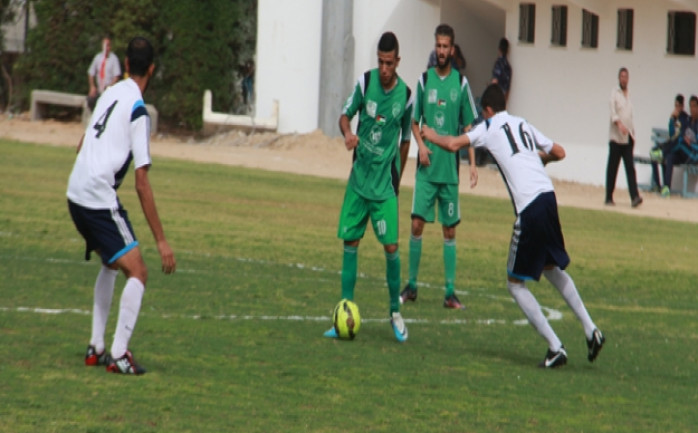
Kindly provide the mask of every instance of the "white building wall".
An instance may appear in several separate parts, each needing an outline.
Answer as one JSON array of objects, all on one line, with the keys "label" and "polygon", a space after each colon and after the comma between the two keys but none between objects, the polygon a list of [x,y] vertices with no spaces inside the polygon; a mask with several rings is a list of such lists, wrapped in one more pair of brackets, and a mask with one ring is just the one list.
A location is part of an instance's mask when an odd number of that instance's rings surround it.
[{"label": "white building wall", "polygon": [[274,100],[279,100],[279,132],[284,133],[296,132],[304,133],[316,130],[318,123],[318,110],[322,17],[322,0],[258,0],[258,23],[255,85],[256,117],[267,118],[272,115],[272,105]]},{"label": "white building wall", "polygon": [[13,9],[14,19],[11,21],[3,24],[0,29],[3,33],[4,51],[12,53],[20,53],[24,52],[25,34],[25,26],[31,28],[36,25],[36,17],[33,8],[30,3],[29,18],[27,23],[26,6],[24,2],[10,2],[8,7]]},{"label": "white building wall", "polygon": [[423,0],[383,0],[379,1],[363,0],[355,0],[354,5],[354,20],[353,24],[355,40],[355,66],[353,76],[358,78],[364,71],[377,67],[377,43],[382,33],[386,31],[393,31],[399,40],[401,60],[397,72],[413,91],[418,78],[425,69],[429,54],[434,45],[433,33],[434,29],[440,22],[440,10],[438,2]]},{"label": "white building wall", "polygon": [[[478,98],[484,91],[491,80],[492,69],[498,55],[498,42],[505,34],[505,12],[485,1],[479,0],[443,0],[441,8],[441,22],[449,24],[454,28],[455,36],[455,41],[461,48],[467,63],[465,74],[468,79],[474,97]],[[434,40],[432,35],[432,48]],[[433,35],[434,29],[429,34]]]},{"label": "white building wall", "polygon": [[[504,11],[498,12],[496,7],[482,0],[383,0],[379,2],[364,0],[355,0],[354,5],[355,66],[353,76],[357,77],[368,69],[376,67],[376,45],[381,34],[385,31],[393,31],[399,39],[401,62],[397,72],[413,89],[419,77],[425,69],[430,52],[434,49],[434,30],[441,23],[447,23],[454,28],[456,35],[456,42],[460,44],[468,62],[466,73],[476,96],[481,94],[489,81],[492,67],[497,56],[497,45],[505,30],[504,22],[505,16]],[[486,15],[494,15],[499,22],[481,20],[482,14],[468,12],[468,8],[474,8]]]},{"label": "white building wall", "polygon": [[[567,159],[548,166],[549,173],[556,178],[600,185],[604,184],[608,142],[610,90],[617,84],[617,71],[623,65],[631,71],[629,87],[634,105],[637,136],[635,154],[646,155],[651,146],[650,135],[652,127],[666,127],[675,93],[698,94],[698,83],[695,78],[698,62],[696,56],[679,56],[666,54],[667,12],[671,10],[698,11],[698,1],[691,0],[525,0],[536,4],[536,23],[535,44],[518,42],[519,0],[355,0],[353,20],[355,43],[354,79],[366,70],[376,66],[376,45],[381,33],[387,30],[395,32],[400,42],[402,59],[397,72],[412,88],[424,69],[429,52],[433,49],[433,30],[442,21],[451,23],[456,31],[456,40],[464,45],[468,64],[466,72],[477,97],[484,89],[496,55],[496,43],[503,28],[480,18],[492,16],[490,8],[495,7],[504,14],[503,32],[510,42],[510,61],[514,70],[509,110],[528,119],[546,134],[567,148]],[[259,0],[256,90],[256,117],[269,117],[274,99],[280,102],[279,133],[308,132],[317,129],[322,17],[322,0]],[[632,52],[615,49],[618,8],[632,8],[634,12],[634,39]],[[568,5],[567,47],[551,47],[551,6]],[[599,47],[595,49],[581,47],[582,6],[599,15]],[[649,182],[649,167],[637,166],[640,183]],[[618,176],[618,188],[627,186],[622,166]],[[480,14],[475,19],[468,14],[474,7]]]},{"label": "white building wall", "polygon": [[[537,0],[535,44],[518,43],[519,10],[518,1],[507,18],[507,36],[511,43],[510,61],[514,70],[509,110],[526,118],[551,138],[563,145],[567,151],[567,158],[561,163],[548,165],[549,174],[559,178],[601,185],[605,184],[605,171],[608,148],[609,104],[611,89],[616,86],[618,69],[623,65],[629,69],[630,77],[629,88],[635,111],[636,139],[635,154],[647,155],[651,145],[650,135],[652,127],[666,127],[676,93],[683,93],[687,98],[698,91],[695,73],[698,62],[695,56],[679,56],[666,54],[667,14],[668,10],[687,10],[687,2],[610,0],[602,2],[585,1]],[[616,50],[617,12],[619,8],[634,8],[634,38],[632,51]],[[598,8],[589,10],[599,15],[599,48],[581,48],[581,31],[582,9],[577,3]],[[553,47],[550,42],[553,5],[566,4],[568,8],[567,47]],[[650,175],[649,167],[637,166],[640,183],[648,183]],[[622,166],[619,171],[617,186],[623,188],[627,187]]]}]

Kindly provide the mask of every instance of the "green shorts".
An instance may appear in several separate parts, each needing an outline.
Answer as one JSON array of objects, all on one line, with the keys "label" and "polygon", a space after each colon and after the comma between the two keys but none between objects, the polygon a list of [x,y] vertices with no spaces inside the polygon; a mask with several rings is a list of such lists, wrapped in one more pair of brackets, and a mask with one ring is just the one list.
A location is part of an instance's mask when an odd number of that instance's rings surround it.
[{"label": "green shorts", "polygon": [[374,233],[381,244],[385,245],[398,244],[398,198],[394,197],[383,201],[376,201],[365,199],[354,191],[351,187],[347,185],[338,228],[338,237],[346,241],[353,241],[361,239],[364,235],[369,216],[372,223]]},{"label": "green shorts", "polygon": [[451,184],[433,183],[419,179],[416,180],[413,197],[411,216],[419,218],[426,222],[433,223],[435,219],[435,204],[438,198],[439,214],[439,221],[443,226],[450,227],[456,226],[460,221],[459,188],[458,184]]}]

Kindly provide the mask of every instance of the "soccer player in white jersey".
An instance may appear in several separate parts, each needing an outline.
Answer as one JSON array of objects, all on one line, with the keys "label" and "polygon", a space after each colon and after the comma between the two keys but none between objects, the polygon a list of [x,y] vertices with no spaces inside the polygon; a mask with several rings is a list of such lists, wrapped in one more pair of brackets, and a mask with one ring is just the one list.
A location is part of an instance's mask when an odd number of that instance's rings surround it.
[{"label": "soccer player in white jersey", "polygon": [[[175,271],[176,265],[174,254],[167,241],[158,214],[148,176],[151,160],[149,152],[150,121],[142,96],[154,71],[154,50],[149,41],[137,36],[128,45],[125,67],[130,77],[107,89],[100,98],[78,147],[78,154],[67,187],[68,207],[75,226],[86,241],[85,259],[89,260],[91,251],[97,252],[103,262],[95,284],[92,325],[92,333],[85,359],[86,365],[105,365],[108,372],[128,374],[143,374],[146,370],[136,363],[128,345],[138,317],[148,273],[126,212],[121,205],[116,191],[124,178],[132,159],[135,167],[135,187],[146,219],[154,236],[161,259],[163,272],[169,274]],[[118,270],[123,272],[127,280],[121,298],[117,323],[110,354],[105,349],[104,335]]]},{"label": "soccer player in white jersey", "polygon": [[458,137],[438,135],[433,129],[423,125],[421,133],[426,139],[450,151],[455,151],[468,145],[487,148],[495,159],[510,194],[516,215],[507,266],[508,277],[507,288],[532,325],[546,340],[549,346],[545,359],[540,363],[541,367],[552,368],[564,365],[567,361],[566,350],[544,315],[538,302],[526,286],[526,280],[540,280],[541,273],[555,286],[582,324],[586,335],[589,361],[593,363],[606,340],[590,317],[572,279],[565,270],[570,261],[564,245],[553,185],[544,168],[546,163],[563,159],[566,153],[560,145],[552,141],[523,119],[509,114],[506,110],[506,101],[504,93],[498,85],[492,84],[484,91],[481,101],[485,120],[469,132]]}]

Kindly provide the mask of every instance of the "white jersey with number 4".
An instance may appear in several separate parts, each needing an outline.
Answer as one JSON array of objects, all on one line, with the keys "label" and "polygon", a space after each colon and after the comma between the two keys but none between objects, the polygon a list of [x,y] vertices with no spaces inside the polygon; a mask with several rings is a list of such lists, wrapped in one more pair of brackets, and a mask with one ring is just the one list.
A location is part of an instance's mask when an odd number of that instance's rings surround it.
[{"label": "white jersey with number 4", "polygon": [[68,183],[67,196],[73,203],[91,209],[113,209],[118,207],[117,189],[123,180],[132,159],[136,169],[151,164],[149,149],[150,121],[139,87],[131,78],[122,81],[107,89],[99,99],[85,132],[82,146],[76,160]]},{"label": "white jersey with number 4", "polygon": [[509,192],[517,215],[521,213],[539,194],[555,190],[546,171],[538,153],[539,148],[547,153],[551,151],[553,142],[520,117],[511,115],[505,111],[500,111],[491,118],[479,124],[467,134],[472,146],[487,148],[496,161]]}]

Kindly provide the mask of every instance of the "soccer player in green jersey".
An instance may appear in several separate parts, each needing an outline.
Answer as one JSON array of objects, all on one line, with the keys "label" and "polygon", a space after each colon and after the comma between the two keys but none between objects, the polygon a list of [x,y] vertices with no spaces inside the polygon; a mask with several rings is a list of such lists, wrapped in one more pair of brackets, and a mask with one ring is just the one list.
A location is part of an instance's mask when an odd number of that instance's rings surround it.
[{"label": "soccer player in green jersey", "polygon": [[[459,136],[463,126],[466,132],[475,118],[476,110],[467,79],[450,65],[454,50],[454,31],[449,25],[441,24],[435,30],[435,49],[438,64],[424,72],[418,81],[414,105],[412,130],[419,147],[415,185],[411,215],[412,221],[409,248],[409,277],[408,282],[401,294],[401,302],[417,300],[417,279],[421,255],[423,230],[426,222],[432,223],[435,219],[435,207],[438,202],[439,221],[442,225],[444,242],[443,250],[445,277],[445,289],[444,308],[465,309],[455,294],[456,228],[460,221],[459,190],[459,161],[457,153],[447,152],[420,136],[420,123],[428,125],[443,135]],[[471,188],[477,184],[477,170],[472,146],[469,151]]]},{"label": "soccer player in green jersey", "polygon": [[[375,235],[384,247],[387,268],[386,275],[390,299],[389,313],[394,334],[399,343],[407,340],[408,332],[400,313],[400,260],[398,250],[398,190],[402,171],[409,147],[411,132],[412,96],[409,88],[395,72],[400,60],[398,40],[392,32],[386,32],[380,38],[377,51],[378,68],[367,71],[359,78],[353,92],[346,101],[339,122],[347,149],[354,152],[352,167],[339,220],[338,237],[344,241],[344,248],[341,278],[341,298],[353,300],[357,273],[357,250],[370,218]],[[359,112],[359,120],[356,134],[352,133],[350,121]],[[332,328],[323,335],[337,338],[336,329]]]}]

